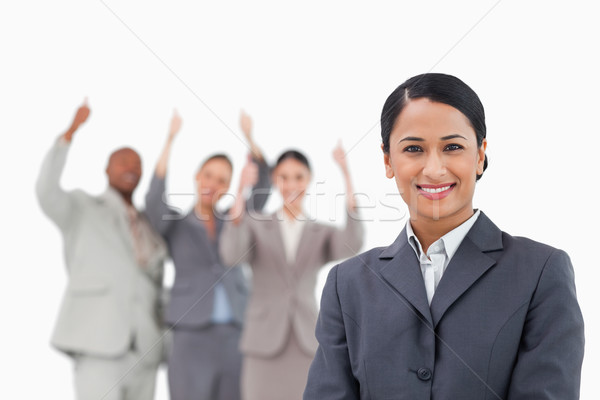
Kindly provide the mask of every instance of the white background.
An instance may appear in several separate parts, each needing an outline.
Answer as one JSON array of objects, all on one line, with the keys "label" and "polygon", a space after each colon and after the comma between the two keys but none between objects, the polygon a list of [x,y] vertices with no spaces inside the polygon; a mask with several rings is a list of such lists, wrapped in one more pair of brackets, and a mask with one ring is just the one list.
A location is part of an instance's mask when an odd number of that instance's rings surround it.
[{"label": "white background", "polygon": [[[75,138],[62,185],[99,194],[106,185],[104,169],[108,154],[116,147],[129,144],[141,152],[146,173],[134,200],[141,206],[151,172],[165,138],[172,109],[177,106],[185,122],[174,148],[167,184],[184,207],[192,203],[193,173],[201,159],[218,150],[231,154],[239,173],[246,149],[239,139],[238,114],[242,107],[255,118],[255,136],[270,162],[285,148],[296,147],[308,153],[315,170],[313,193],[324,193],[306,207],[320,219],[341,223],[343,185],[330,153],[340,137],[349,151],[348,158],[357,191],[367,194],[361,198],[367,231],[365,248],[389,244],[403,227],[405,211],[392,181],[385,179],[381,155],[378,119],[385,97],[409,76],[430,71],[450,73],[460,77],[478,93],[487,110],[489,169],[478,185],[475,204],[508,233],[527,236],[568,251],[575,267],[579,298],[586,322],[587,341],[582,384],[582,399],[595,399],[599,355],[597,298],[598,240],[598,160],[599,156],[598,102],[600,61],[598,55],[599,24],[594,1],[391,1],[215,2],[92,1],[4,2],[0,6],[0,128],[2,132],[3,234],[2,347],[4,368],[10,368],[0,388],[0,398],[72,398],[71,367],[69,360],[49,347],[49,338],[66,280],[58,231],[41,213],[32,192],[41,159],[55,137],[67,128],[78,105],[86,95],[93,113]],[[167,398],[164,372],[160,373],[157,398]],[[278,206],[274,196],[268,208]]]}]

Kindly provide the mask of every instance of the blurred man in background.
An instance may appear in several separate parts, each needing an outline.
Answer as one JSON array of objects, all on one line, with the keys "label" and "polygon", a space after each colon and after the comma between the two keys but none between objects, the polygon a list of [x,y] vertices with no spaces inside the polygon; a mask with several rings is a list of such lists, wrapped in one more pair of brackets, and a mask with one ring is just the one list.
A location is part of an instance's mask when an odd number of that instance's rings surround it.
[{"label": "blurred man in background", "polygon": [[106,170],[109,185],[101,196],[92,196],[79,190],[67,192],[60,187],[60,179],[74,135],[89,116],[90,108],[84,103],[77,111],[70,128],[56,140],[43,162],[36,186],[36,192],[42,210],[58,227],[63,237],[68,283],[52,338],[52,345],[74,358],[76,399],[133,400],[153,399],[156,374],[162,355],[162,342],[159,316],[160,294],[166,248],[162,240],[152,229],[144,215],[133,207],[132,196],[142,174],[141,159],[132,148],[122,148],[111,154]]}]

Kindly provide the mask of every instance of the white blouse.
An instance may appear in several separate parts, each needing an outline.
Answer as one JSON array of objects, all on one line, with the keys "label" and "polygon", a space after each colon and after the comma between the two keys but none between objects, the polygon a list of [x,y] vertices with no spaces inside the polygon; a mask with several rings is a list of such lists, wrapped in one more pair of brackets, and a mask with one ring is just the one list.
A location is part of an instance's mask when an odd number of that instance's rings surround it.
[{"label": "white blouse", "polygon": [[429,305],[431,303],[434,293],[451,259],[466,236],[468,232],[473,226],[480,214],[478,209],[472,217],[433,243],[428,249],[426,254],[423,253],[422,247],[412,228],[409,220],[406,227],[408,240],[419,260],[427,294]]},{"label": "white blouse", "polygon": [[302,216],[300,219],[290,219],[281,209],[277,214],[280,225],[286,258],[289,264],[291,264],[295,262],[298,247],[305,224],[305,220]]}]

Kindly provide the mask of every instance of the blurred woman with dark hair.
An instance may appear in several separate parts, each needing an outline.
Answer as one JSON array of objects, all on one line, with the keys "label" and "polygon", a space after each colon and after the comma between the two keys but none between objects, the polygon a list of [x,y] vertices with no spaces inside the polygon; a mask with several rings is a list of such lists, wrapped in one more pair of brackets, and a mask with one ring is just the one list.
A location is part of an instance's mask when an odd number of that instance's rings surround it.
[{"label": "blurred woman with dark hair", "polygon": [[[170,398],[174,400],[234,400],[240,397],[239,383],[242,358],[238,346],[248,294],[246,281],[241,269],[229,270],[224,267],[218,253],[218,248],[223,221],[216,209],[217,203],[228,190],[231,182],[233,165],[225,154],[210,155],[201,165],[195,175],[197,195],[196,203],[190,213],[184,214],[166,204],[166,174],[172,143],[183,122],[176,112],[171,121],[168,138],[157,164],[146,200],[147,213],[152,224],[166,241],[175,267],[175,278],[165,315],[165,323],[172,331],[173,343],[168,362],[168,371]],[[245,188],[254,185],[252,195],[247,205],[250,209],[260,210],[266,202],[270,185],[268,168],[258,148],[252,138],[252,122],[249,116],[242,113],[240,123],[252,154],[241,173],[238,197],[245,204],[243,193]]]},{"label": "blurred woman with dark hair", "polygon": [[241,260],[250,263],[253,272],[252,287],[241,344],[241,349],[244,356],[242,371],[242,399],[247,400],[296,400],[301,398],[306,382],[308,370],[317,346],[314,333],[317,315],[317,308],[314,293],[317,275],[320,268],[330,261],[347,257],[357,253],[362,244],[363,233],[362,224],[356,219],[354,195],[343,149],[339,145],[334,152],[334,157],[341,169],[346,183],[347,219],[345,228],[341,229],[309,220],[303,209],[303,202],[311,177],[310,163],[303,154],[295,150],[286,151],[278,159],[272,173],[272,180],[283,199],[283,207],[276,213],[266,216],[243,212],[243,203],[238,201],[232,209],[232,221],[225,225],[220,244],[221,256],[226,265],[234,265]]}]

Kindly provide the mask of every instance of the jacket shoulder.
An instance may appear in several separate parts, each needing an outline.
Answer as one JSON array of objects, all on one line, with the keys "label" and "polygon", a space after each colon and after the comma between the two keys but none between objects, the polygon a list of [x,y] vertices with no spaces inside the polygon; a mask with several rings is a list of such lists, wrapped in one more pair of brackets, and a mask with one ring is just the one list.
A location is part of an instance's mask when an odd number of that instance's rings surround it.
[{"label": "jacket shoulder", "polygon": [[75,200],[84,201],[98,201],[99,197],[97,196],[90,195],[90,194],[80,189],[75,189],[69,192],[71,195]]},{"label": "jacket shoulder", "polygon": [[564,253],[564,251],[544,243],[522,236],[513,236],[505,232],[502,232],[502,239],[504,251],[509,252],[517,252],[523,254],[529,254],[548,257],[552,254],[556,252]]},{"label": "jacket shoulder", "polygon": [[337,274],[350,277],[367,271],[378,262],[379,264],[379,257],[386,247],[376,247],[352,257],[342,262],[336,266],[338,270]]}]

